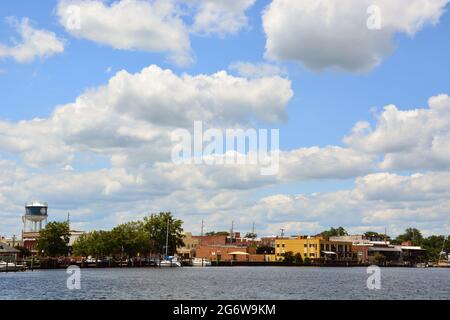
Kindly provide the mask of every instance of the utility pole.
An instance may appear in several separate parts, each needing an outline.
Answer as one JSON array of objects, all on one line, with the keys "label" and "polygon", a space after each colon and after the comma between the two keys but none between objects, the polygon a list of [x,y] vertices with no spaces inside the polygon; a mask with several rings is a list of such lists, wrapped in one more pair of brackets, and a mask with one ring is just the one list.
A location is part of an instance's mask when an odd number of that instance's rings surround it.
[{"label": "utility pole", "polygon": [[252,233],[254,236],[255,232],[255,224],[253,221],[252,229]]},{"label": "utility pole", "polygon": [[234,235],[234,221],[232,221],[231,231],[230,233],[230,237],[231,243],[233,243]]},{"label": "utility pole", "polygon": [[70,231],[70,212],[68,212],[67,217],[67,221],[69,228]]},{"label": "utility pole", "polygon": [[12,245],[13,243],[13,248],[15,248],[15,245],[16,235],[12,235],[14,236],[12,238],[13,242]]},{"label": "utility pole", "polygon": [[204,235],[204,221],[202,218],[201,229],[201,233],[200,244],[201,246],[202,242]]}]

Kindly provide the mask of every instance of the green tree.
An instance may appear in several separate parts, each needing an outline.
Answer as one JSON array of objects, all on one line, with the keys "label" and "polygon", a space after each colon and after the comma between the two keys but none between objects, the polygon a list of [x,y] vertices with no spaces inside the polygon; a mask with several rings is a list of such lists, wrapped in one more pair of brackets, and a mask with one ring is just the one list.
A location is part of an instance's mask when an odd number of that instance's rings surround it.
[{"label": "green tree", "polygon": [[383,254],[377,252],[374,256],[374,260],[377,264],[382,265],[385,263],[387,259],[386,258]]},{"label": "green tree", "polygon": [[15,249],[19,250],[21,252],[21,256],[24,258],[28,257],[32,255],[30,251],[30,250],[25,247],[21,246],[16,246]]},{"label": "green tree", "polygon": [[284,253],[284,262],[287,264],[292,264],[294,261],[294,255],[292,251],[287,251],[289,252]]},{"label": "green tree", "polygon": [[50,222],[40,233],[40,235],[37,241],[37,246],[38,252],[44,256],[51,257],[64,256],[68,254],[69,250],[68,244],[70,237],[70,233],[69,224],[66,222]]},{"label": "green tree", "polygon": [[348,235],[347,231],[342,227],[334,228],[333,227],[329,230],[323,231],[323,232],[319,234],[321,236],[325,238],[327,238],[337,236],[344,236]]},{"label": "green tree", "polygon": [[229,236],[230,234],[229,232],[225,231],[220,231],[218,232],[212,231],[207,233],[204,235],[209,236]]},{"label": "green tree", "polygon": [[364,233],[364,236],[368,239],[372,240],[373,241],[384,241],[385,238],[387,242],[388,241],[390,240],[390,237],[386,235],[382,234],[372,231],[368,231]]},{"label": "green tree", "polygon": [[[131,222],[119,225],[112,230],[110,235],[112,240],[110,240],[115,253],[121,254],[125,254],[126,258],[131,258],[149,251],[150,247],[150,239],[149,234],[146,229],[144,224],[141,220],[136,222]],[[98,254],[99,250],[97,247],[96,251]],[[100,235],[96,235],[97,238]]]},{"label": "green tree", "polygon": [[184,247],[182,221],[183,220],[175,219],[170,212],[162,212],[158,214],[153,214],[144,218],[143,226],[151,241],[150,245],[153,252],[159,254],[165,254],[167,230],[168,230],[168,255],[174,255],[176,251],[177,247]]},{"label": "green tree", "polygon": [[294,256],[294,263],[298,265],[301,264],[302,264],[303,260],[301,255],[300,253],[296,253]]},{"label": "green tree", "polygon": [[413,245],[419,246],[422,244],[423,238],[422,234],[421,234],[420,230],[419,230],[415,228],[409,228],[405,230],[405,233],[399,235],[392,243],[399,244],[406,241],[411,241]]},{"label": "green tree", "polygon": [[255,233],[250,232],[246,234],[245,237],[246,238],[253,239],[257,238],[257,234]]},{"label": "green tree", "polygon": [[450,251],[450,242],[449,244],[450,237],[432,235],[422,240],[422,246],[426,251],[426,256],[427,260],[431,261],[435,261],[439,260],[442,251],[446,253]]}]

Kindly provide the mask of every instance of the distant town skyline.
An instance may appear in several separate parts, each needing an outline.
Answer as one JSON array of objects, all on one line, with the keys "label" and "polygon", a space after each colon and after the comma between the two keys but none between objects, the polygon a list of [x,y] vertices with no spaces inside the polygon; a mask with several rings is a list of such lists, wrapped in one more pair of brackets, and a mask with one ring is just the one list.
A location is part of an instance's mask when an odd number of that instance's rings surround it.
[{"label": "distant town skyline", "polygon": [[[254,226],[259,236],[277,235],[284,228],[286,234],[316,234],[331,227],[344,226],[349,233],[360,234],[370,230],[395,236],[411,226],[427,234],[450,234],[450,43],[448,39],[450,28],[449,0],[400,0],[393,2],[370,0],[322,1],[319,6],[314,0],[238,0],[230,1],[164,0],[93,1],[71,0],[5,0],[0,12],[0,236],[20,235],[25,202],[42,200],[48,203],[49,221],[64,221],[70,211],[73,229],[86,231],[111,228],[117,224],[139,219],[151,213],[168,211],[185,222],[184,229],[199,235],[202,219],[205,223],[205,232],[229,230],[232,222],[244,234]],[[279,130],[279,170],[273,175],[261,175],[260,166],[252,164],[181,164],[172,162],[173,133],[180,129],[191,131],[196,121],[201,121],[205,129]]]}]

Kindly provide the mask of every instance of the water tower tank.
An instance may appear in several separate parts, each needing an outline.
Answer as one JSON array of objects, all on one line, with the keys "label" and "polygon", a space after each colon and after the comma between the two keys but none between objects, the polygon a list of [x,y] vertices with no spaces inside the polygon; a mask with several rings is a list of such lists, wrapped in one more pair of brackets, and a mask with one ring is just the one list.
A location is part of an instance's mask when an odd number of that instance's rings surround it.
[{"label": "water tower tank", "polygon": [[43,202],[33,202],[25,204],[25,215],[23,216],[24,230],[26,232],[40,232],[42,229],[42,223],[43,221],[47,222],[48,214],[48,204]]}]

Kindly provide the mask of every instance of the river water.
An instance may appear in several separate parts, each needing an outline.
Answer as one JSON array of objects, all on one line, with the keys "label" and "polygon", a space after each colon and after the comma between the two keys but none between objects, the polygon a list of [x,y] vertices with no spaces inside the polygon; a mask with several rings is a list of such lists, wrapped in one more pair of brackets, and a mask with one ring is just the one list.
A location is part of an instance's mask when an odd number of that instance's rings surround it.
[{"label": "river water", "polygon": [[368,290],[367,285],[368,274],[366,268],[265,267],[186,268],[112,269],[81,269],[81,290],[67,290],[67,280],[69,276],[65,270],[33,271],[14,273],[0,273],[0,300],[21,299],[62,299],[66,300],[77,299],[101,300],[106,299],[131,299],[148,300],[171,299],[252,299],[296,300],[302,299],[450,299],[450,269],[426,268],[381,268],[381,290]]}]

